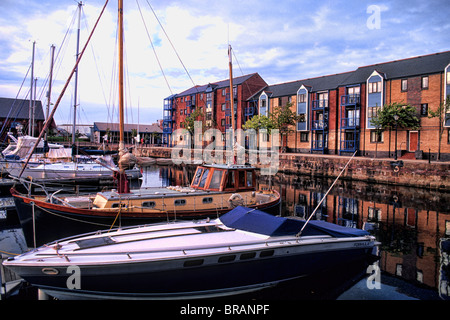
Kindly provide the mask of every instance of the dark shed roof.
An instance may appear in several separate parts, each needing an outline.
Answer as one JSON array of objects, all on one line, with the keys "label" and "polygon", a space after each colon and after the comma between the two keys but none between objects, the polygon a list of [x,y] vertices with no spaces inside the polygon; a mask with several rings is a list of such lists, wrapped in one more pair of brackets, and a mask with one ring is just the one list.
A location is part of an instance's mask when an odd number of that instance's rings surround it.
[{"label": "dark shed roof", "polygon": [[[8,98],[0,98],[0,117],[21,120],[25,119],[29,120],[29,100]],[[35,120],[45,120],[45,118],[42,107],[42,104],[40,100],[35,100]]]}]

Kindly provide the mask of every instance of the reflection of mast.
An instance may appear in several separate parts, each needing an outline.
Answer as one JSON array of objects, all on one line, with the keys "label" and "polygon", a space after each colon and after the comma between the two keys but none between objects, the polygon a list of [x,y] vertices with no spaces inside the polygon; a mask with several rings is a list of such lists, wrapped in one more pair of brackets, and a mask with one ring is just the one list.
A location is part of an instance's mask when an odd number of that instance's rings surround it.
[{"label": "reflection of mast", "polygon": [[[72,139],[72,145],[75,145],[76,127],[77,103],[78,89],[78,64],[75,70],[75,80],[74,99],[73,118]],[[78,24],[77,33],[76,54],[76,61],[78,60],[79,54],[80,29],[81,11],[81,6],[84,4],[80,1],[78,4]]]}]

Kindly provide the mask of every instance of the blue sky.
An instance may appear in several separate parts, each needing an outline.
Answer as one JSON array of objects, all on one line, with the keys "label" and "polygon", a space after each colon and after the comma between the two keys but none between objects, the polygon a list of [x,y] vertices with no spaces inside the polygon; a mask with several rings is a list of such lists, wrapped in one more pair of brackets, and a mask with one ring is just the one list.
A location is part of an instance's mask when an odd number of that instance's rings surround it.
[{"label": "blue sky", "polygon": [[[126,102],[128,123],[151,123],[162,117],[163,99],[171,94],[183,91],[191,86],[226,79],[228,75],[227,42],[234,48],[234,76],[258,72],[269,84],[273,84],[353,70],[361,66],[426,54],[450,50],[450,3],[446,0],[371,1],[247,0],[202,1],[198,0],[125,0],[125,35],[127,79]],[[55,101],[75,61],[76,23],[72,23],[77,5],[76,0],[0,0],[0,41],[0,96],[25,98],[31,80],[26,79],[23,88],[19,89],[30,65],[32,42],[36,40],[35,75],[38,79],[38,95],[44,103],[46,89],[43,85],[49,71],[50,45],[54,44],[60,53],[55,66],[56,71],[51,100]],[[90,123],[97,121],[117,121],[117,96],[114,83],[115,75],[116,20],[117,2],[111,0],[80,66],[79,81],[79,123]],[[81,27],[81,47],[103,6],[104,0],[85,0],[83,8]],[[74,88],[71,84],[55,116],[58,124],[70,122]],[[150,9],[150,2],[183,63],[182,65]],[[150,36],[167,79],[168,85],[163,77],[152,49],[148,36]],[[60,46],[69,26],[72,26],[66,45]],[[144,16],[145,28],[138,8],[138,3]]]}]

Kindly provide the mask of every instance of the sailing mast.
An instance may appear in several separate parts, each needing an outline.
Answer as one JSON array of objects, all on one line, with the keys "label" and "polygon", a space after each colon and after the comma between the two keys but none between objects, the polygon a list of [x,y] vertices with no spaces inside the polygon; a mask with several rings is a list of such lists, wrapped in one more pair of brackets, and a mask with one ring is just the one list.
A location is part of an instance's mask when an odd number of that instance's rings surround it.
[{"label": "sailing mast", "polygon": [[233,164],[236,164],[236,152],[235,131],[235,120],[234,99],[233,82],[232,61],[232,49],[230,44],[228,48],[229,62],[229,76],[230,96],[231,114],[232,133],[231,134],[232,138],[232,142]]},{"label": "sailing mast", "polygon": [[[78,82],[78,67],[77,65],[75,72],[75,76],[74,83],[75,81],[74,95],[73,120],[72,137],[72,145],[75,145],[76,139],[75,140],[76,132],[76,122],[77,110]],[[81,8],[83,4],[81,0],[78,4],[78,24],[77,33],[76,54],[76,61],[78,60],[79,54],[80,31],[81,13]]]},{"label": "sailing mast", "polygon": [[33,136],[32,128],[33,114],[32,116],[33,108],[33,103],[34,105],[33,97],[34,77],[34,64],[35,46],[36,42],[34,40],[33,44],[32,55],[31,74],[30,91],[29,110],[29,115],[28,134],[29,136]]},{"label": "sailing mast", "polygon": [[118,52],[119,58],[118,69],[119,91],[118,95],[119,99],[119,173],[117,174],[118,184],[118,193],[130,193],[127,177],[123,165],[120,159],[125,153],[124,132],[124,83],[123,60],[123,0],[118,0]]}]

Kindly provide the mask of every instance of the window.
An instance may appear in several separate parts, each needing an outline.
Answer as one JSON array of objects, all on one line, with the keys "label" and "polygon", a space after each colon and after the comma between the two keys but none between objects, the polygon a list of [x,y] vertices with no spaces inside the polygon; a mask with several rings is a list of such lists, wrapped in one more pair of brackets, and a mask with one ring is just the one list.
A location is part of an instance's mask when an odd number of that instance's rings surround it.
[{"label": "window", "polygon": [[203,198],[202,201],[203,204],[208,204],[213,202],[213,198],[211,197],[205,197],[207,198]]},{"label": "window", "polygon": [[422,89],[428,89],[429,85],[429,77],[427,76],[423,76],[425,77],[422,77],[421,85]]},{"label": "window", "polygon": [[408,80],[406,79],[402,79],[401,82],[401,91],[404,92],[408,90]]},{"label": "window", "polygon": [[222,96],[226,96],[226,89],[222,89]]},{"label": "window", "polygon": [[309,140],[309,133],[307,132],[301,132],[300,135],[300,141],[303,142],[308,142]]},{"label": "window", "polygon": [[225,119],[221,119],[221,123],[222,127],[224,127],[226,123],[225,124]]},{"label": "window", "polygon": [[226,188],[234,188],[235,181],[235,177],[234,173],[236,172],[232,171],[229,171],[228,174],[227,179]]},{"label": "window", "polygon": [[446,84],[449,85],[450,85],[450,72],[449,70],[446,74]]},{"label": "window", "polygon": [[253,176],[251,171],[247,171],[247,187],[252,187],[253,185],[253,181],[252,176]]},{"label": "window", "polygon": [[378,113],[381,109],[381,107],[377,106],[373,107],[368,107],[368,118],[376,118]]},{"label": "window", "polygon": [[301,103],[305,103],[306,101],[306,94],[299,94],[299,101],[297,102]]},{"label": "window", "polygon": [[182,206],[186,205],[186,200],[184,199],[178,199],[174,201],[174,205],[177,206]]},{"label": "window", "polygon": [[207,177],[208,177],[209,169],[205,169],[201,178],[199,185],[200,188],[203,188],[205,185]]},{"label": "window", "polygon": [[226,110],[226,104],[225,103],[221,105],[221,110],[224,111]]},{"label": "window", "polygon": [[428,104],[424,103],[426,104],[421,104],[420,115],[423,116],[427,116],[428,114]]},{"label": "window", "polygon": [[360,88],[359,86],[357,87],[348,87],[347,90],[347,94],[350,95],[359,95],[360,93]]},{"label": "window", "polygon": [[370,142],[373,143],[382,143],[383,141],[383,132],[381,131],[372,130],[370,136]]},{"label": "window", "polygon": [[219,257],[218,262],[220,263],[231,262],[235,260],[236,256],[234,255],[229,255],[225,256]]},{"label": "window", "polygon": [[153,201],[147,201],[142,203],[142,207],[147,208],[154,208],[156,205],[157,204]]},{"label": "window", "polygon": [[239,188],[244,187],[245,187],[245,171],[238,171],[238,186]]},{"label": "window", "polygon": [[198,185],[198,184],[200,180],[200,178],[203,172],[203,168],[199,167],[196,172],[194,178],[194,180],[192,184],[194,185]]},{"label": "window", "polygon": [[256,257],[256,252],[247,252],[249,253],[245,253],[241,254],[240,259],[241,260],[245,260],[252,259]]},{"label": "window", "polygon": [[224,171],[218,170],[214,170],[209,187],[209,188],[214,189],[219,189],[220,187],[223,174]]},{"label": "window", "polygon": [[377,81],[379,82],[369,82],[368,85],[368,89],[369,93],[376,93],[381,92],[381,81]]}]

